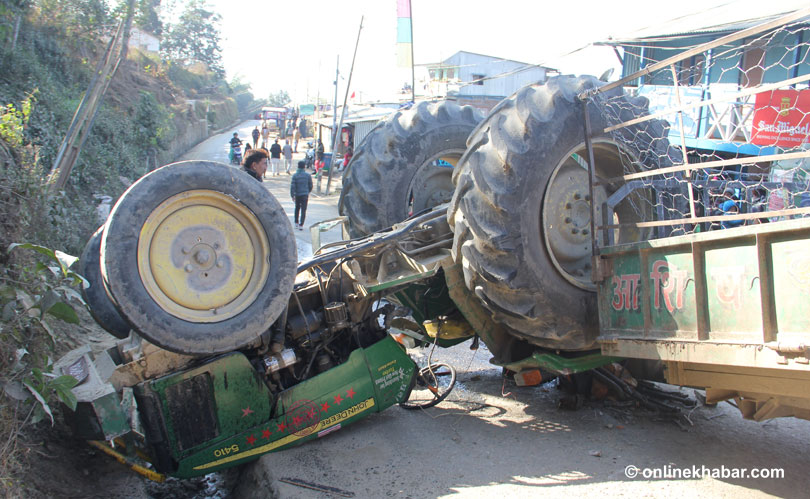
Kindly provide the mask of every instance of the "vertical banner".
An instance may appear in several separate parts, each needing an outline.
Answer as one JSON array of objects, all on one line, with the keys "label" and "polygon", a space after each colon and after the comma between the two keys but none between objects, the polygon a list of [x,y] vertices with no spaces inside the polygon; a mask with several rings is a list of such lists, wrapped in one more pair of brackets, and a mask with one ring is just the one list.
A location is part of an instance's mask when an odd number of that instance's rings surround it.
[{"label": "vertical banner", "polygon": [[411,0],[397,0],[397,67],[411,68],[413,63],[412,58],[412,41],[411,8]]}]

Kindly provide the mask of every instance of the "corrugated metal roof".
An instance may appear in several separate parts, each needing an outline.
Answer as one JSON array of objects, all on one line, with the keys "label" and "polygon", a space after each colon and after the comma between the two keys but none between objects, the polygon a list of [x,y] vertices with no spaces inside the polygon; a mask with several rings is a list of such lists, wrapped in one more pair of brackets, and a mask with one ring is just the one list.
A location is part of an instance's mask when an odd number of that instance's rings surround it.
[{"label": "corrugated metal roof", "polygon": [[740,0],[706,8],[701,11],[683,16],[621,36],[612,37],[596,44],[601,45],[620,45],[630,43],[670,40],[674,38],[686,38],[709,34],[723,34],[740,31],[778,18],[788,14],[808,7],[808,0],[777,0],[773,1],[753,0]]},{"label": "corrugated metal roof", "polygon": [[[395,112],[396,109],[376,107],[363,107],[361,108],[349,107],[346,115],[343,120],[344,125],[358,122],[369,121],[375,122],[380,120]],[[332,127],[333,116],[330,114],[315,121],[322,125]],[[340,108],[338,111],[338,120],[340,115]]]}]

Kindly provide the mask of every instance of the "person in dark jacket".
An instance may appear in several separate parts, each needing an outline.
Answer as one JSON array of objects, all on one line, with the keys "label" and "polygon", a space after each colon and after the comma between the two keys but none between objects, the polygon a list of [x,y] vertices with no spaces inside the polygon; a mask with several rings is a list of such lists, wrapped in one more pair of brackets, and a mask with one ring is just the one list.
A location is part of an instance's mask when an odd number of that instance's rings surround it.
[{"label": "person in dark jacket", "polygon": [[245,157],[243,161],[243,170],[260,182],[262,182],[263,177],[267,169],[268,163],[268,155],[266,151],[262,149],[252,149]]},{"label": "person in dark jacket", "polygon": [[274,143],[270,146],[270,161],[272,168],[272,173],[276,176],[280,174],[280,166],[282,150],[280,145],[278,143],[278,139],[275,139]]},{"label": "person in dark jacket", "polygon": [[[305,171],[306,162],[299,160],[297,172],[292,177],[290,191],[291,197],[295,204],[294,219],[297,230],[303,230],[309,194],[313,187],[311,175]],[[299,222],[299,212],[300,214],[300,225]]]}]

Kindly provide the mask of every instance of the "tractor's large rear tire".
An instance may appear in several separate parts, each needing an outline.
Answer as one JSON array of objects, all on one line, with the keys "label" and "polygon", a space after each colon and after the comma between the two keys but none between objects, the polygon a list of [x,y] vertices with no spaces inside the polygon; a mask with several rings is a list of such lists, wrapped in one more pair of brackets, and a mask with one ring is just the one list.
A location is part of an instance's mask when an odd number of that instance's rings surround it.
[{"label": "tractor's large rear tire", "polygon": [[349,233],[354,237],[370,234],[404,220],[410,215],[449,201],[453,195],[452,169],[465,150],[468,136],[483,117],[479,111],[469,106],[461,107],[452,102],[444,101],[439,103],[420,103],[411,109],[397,112],[375,127],[358,147],[344,175],[339,207],[339,212],[349,218]]},{"label": "tractor's large rear tire", "polygon": [[187,161],[166,166],[149,173],[130,187],[114,206],[105,226],[101,246],[102,275],[118,309],[142,336],[161,347],[180,353],[201,355],[227,352],[252,343],[276,320],[288,303],[296,270],[296,249],[291,224],[278,202],[260,183],[240,170],[215,162]]},{"label": "tractor's large rear tire", "polygon": [[[469,149],[454,172],[456,190],[447,215],[454,234],[453,256],[463,266],[466,286],[476,294],[494,318],[516,336],[542,347],[565,350],[594,349],[598,328],[595,288],[591,280],[590,202],[586,150],[584,142],[584,110],[578,95],[601,84],[595,77],[554,77],[542,86],[527,86],[499,104],[469,137]],[[647,113],[647,99],[623,97],[619,88],[588,106],[592,129],[596,131],[593,143],[597,176],[602,179],[619,177],[623,172],[623,160],[634,160],[645,169],[671,165],[666,123],[654,119],[621,132],[634,140],[617,142],[601,131],[607,126],[603,105],[614,106],[609,110],[622,121]],[[614,209],[620,222],[651,219],[654,202],[649,189],[634,193]],[[641,231],[623,230],[618,238],[622,242],[647,238]],[[601,202],[620,186],[613,184],[597,188],[594,195]]]},{"label": "tractor's large rear tire", "polygon": [[103,225],[93,235],[84,248],[79,260],[79,272],[90,284],[88,288],[82,289],[82,295],[91,315],[100,326],[115,337],[122,339],[127,338],[131,329],[129,323],[121,316],[112,300],[105,289],[101,273],[100,260],[100,248],[103,232]]}]

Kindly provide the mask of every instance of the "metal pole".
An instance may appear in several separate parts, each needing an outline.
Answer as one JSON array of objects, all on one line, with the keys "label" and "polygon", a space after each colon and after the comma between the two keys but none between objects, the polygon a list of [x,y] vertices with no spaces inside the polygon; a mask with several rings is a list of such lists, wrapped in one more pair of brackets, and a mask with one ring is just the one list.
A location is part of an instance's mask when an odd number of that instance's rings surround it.
[{"label": "metal pole", "polygon": [[361,20],[359,28],[352,62],[344,98],[340,121],[335,134],[333,134],[332,156],[326,190],[326,195],[329,195],[330,191],[330,187],[333,175],[335,158],[334,155],[337,138],[342,128],[344,117],[346,113],[347,100],[351,86],[351,82],[360,36],[363,26],[364,16],[361,16]]},{"label": "metal pole", "polygon": [[339,68],[339,54],[337,57],[336,75],[334,83],[335,87],[334,97],[333,118],[333,124],[332,128],[333,132],[333,140],[332,153],[334,153],[334,132],[337,120],[337,104],[338,90]]},{"label": "metal pole", "polygon": [[[587,158],[589,174],[589,193],[591,210],[590,219],[591,244],[592,254],[592,277],[594,282],[598,282],[602,278],[597,279],[598,275],[598,254],[599,256],[596,228],[597,201],[594,196],[594,185],[597,181],[595,175],[595,161],[594,157],[591,137],[592,131],[588,109],[588,99],[581,99],[581,103],[584,116],[584,135],[587,154]],[[607,246],[607,237],[603,243]]]},{"label": "metal pole", "polygon": [[[336,74],[334,82],[335,90],[334,96],[333,113],[332,138],[330,153],[334,156],[335,138],[336,134],[335,132],[337,124],[337,102],[338,90],[339,68],[339,54],[337,58]],[[316,189],[317,193],[321,194],[321,181],[322,177],[321,173],[323,165],[316,175],[317,182]],[[331,159],[330,161],[330,180],[331,178]],[[317,145],[316,147],[316,162],[317,160]],[[328,189],[328,182],[327,187]]]}]

